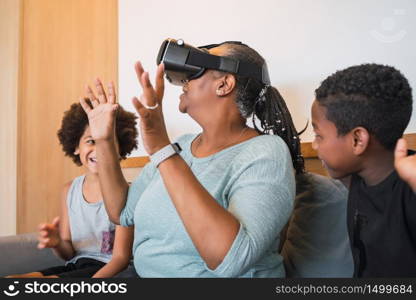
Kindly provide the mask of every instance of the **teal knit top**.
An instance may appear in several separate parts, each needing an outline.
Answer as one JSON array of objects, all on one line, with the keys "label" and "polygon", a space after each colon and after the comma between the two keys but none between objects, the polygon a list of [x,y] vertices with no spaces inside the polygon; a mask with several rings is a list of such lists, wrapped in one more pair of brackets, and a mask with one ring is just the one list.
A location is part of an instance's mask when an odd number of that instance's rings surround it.
[{"label": "teal knit top", "polygon": [[[282,258],[277,251],[280,238],[280,233],[291,215],[295,194],[295,183],[293,167],[289,151],[285,143],[280,137],[272,135],[261,135],[225,149],[208,157],[200,158],[194,157],[191,151],[191,143],[197,136],[193,134],[183,136],[177,140],[183,150],[180,154],[199,181],[218,203],[236,217],[240,223],[240,229],[231,247],[221,263],[215,270],[211,270],[200,256],[186,230],[170,198],[157,168],[151,163],[144,167],[140,174],[129,189],[127,202],[119,217],[123,226],[135,225],[135,232],[133,248],[134,262],[136,270],[141,277],[284,277],[285,273]],[[192,205],[192,199],[188,199],[189,205]]]}]

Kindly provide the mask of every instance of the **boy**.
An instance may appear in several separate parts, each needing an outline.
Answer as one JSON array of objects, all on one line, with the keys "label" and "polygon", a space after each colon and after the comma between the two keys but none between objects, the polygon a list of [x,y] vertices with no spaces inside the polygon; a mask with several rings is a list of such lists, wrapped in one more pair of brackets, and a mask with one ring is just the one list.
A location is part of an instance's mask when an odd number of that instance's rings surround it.
[{"label": "boy", "polygon": [[395,169],[394,152],[395,146],[408,124],[412,111],[412,93],[407,79],[397,70],[392,67],[375,64],[364,64],[339,71],[327,78],[316,91],[316,98],[312,107],[312,124],[316,134],[313,146],[332,178],[342,179],[349,189],[349,195],[347,213],[347,223],[354,262],[354,277],[416,277],[416,197],[410,185],[399,177]]}]

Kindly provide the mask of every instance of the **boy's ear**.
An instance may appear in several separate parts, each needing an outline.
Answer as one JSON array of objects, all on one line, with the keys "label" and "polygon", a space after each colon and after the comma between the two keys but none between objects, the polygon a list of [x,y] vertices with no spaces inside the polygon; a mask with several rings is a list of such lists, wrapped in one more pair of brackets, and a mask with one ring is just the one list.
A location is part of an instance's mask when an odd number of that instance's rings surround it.
[{"label": "boy's ear", "polygon": [[77,147],[74,152],[74,155],[79,155],[80,154],[79,149],[79,147]]},{"label": "boy's ear", "polygon": [[363,154],[366,150],[369,144],[370,136],[369,132],[363,127],[356,127],[351,131],[353,142],[353,152],[355,155],[359,155]]}]

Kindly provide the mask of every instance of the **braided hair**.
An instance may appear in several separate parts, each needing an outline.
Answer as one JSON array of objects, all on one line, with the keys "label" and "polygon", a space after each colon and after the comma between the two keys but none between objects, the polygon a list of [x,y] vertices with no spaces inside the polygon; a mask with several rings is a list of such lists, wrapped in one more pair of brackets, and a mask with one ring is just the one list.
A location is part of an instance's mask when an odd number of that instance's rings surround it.
[{"label": "braided hair", "polygon": [[[304,132],[305,129],[298,133],[293,123],[291,115],[282,96],[276,88],[266,85],[255,79],[235,75],[236,79],[236,91],[237,95],[236,100],[237,105],[243,117],[246,118],[252,116],[254,128],[261,134],[271,134],[280,136],[285,142],[289,149],[296,174],[304,173],[304,161],[301,152],[299,135]],[[248,46],[243,44],[225,43],[226,53],[224,56],[233,58],[238,60],[242,60],[262,66],[265,61],[256,51]],[[260,129],[256,123],[256,117],[260,123]]]}]

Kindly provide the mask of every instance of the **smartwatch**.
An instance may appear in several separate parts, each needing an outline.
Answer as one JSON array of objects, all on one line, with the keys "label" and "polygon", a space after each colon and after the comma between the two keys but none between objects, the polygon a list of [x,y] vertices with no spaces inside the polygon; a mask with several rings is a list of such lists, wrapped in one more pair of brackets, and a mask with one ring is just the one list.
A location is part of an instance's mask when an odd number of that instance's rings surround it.
[{"label": "smartwatch", "polygon": [[172,156],[181,152],[182,150],[179,144],[177,143],[172,143],[174,144],[169,144],[161,149],[150,156],[150,160],[154,163],[156,167],[158,167],[160,163]]}]

